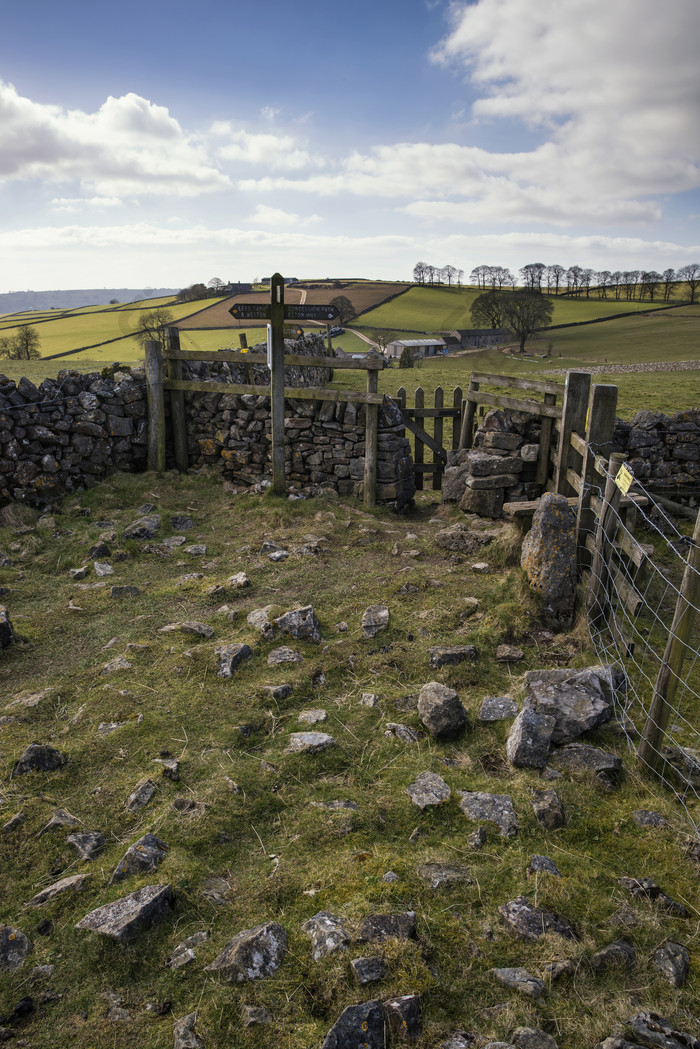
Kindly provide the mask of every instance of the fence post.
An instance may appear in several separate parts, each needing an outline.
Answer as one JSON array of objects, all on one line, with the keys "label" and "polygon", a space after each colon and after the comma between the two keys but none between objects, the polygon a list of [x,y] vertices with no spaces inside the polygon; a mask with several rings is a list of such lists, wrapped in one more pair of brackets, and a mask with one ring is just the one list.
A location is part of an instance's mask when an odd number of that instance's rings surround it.
[{"label": "fence post", "polygon": [[586,419],[590,396],[591,377],[589,373],[567,372],[562,410],[563,412],[559,432],[559,443],[553,481],[553,486],[556,493],[566,495],[571,487],[567,479],[567,471],[572,464],[574,451],[570,443],[572,431],[582,435],[586,428]]},{"label": "fence post", "polygon": [[[476,404],[467,397],[462,420],[459,444],[459,450],[472,448],[473,437],[474,421],[476,409]],[[477,392],[479,389],[479,384],[474,382],[471,376],[468,392]]]},{"label": "fence post", "polygon": [[[418,435],[415,435],[414,458],[414,464],[416,468],[416,472],[415,479],[416,489],[421,490],[424,488],[424,472],[418,468],[423,466],[424,462],[424,446]],[[422,387],[418,387],[415,392],[415,397],[414,404],[416,410],[424,408],[424,391]],[[421,420],[419,424],[424,426],[425,421],[424,417],[415,415],[416,421]]]},{"label": "fence post", "polygon": [[270,385],[271,389],[271,428],[272,450],[272,490],[274,494],[283,495],[286,489],[285,481],[284,412],[285,407],[284,384],[284,280],[278,272],[271,277],[270,291],[271,299],[270,314],[272,334],[272,352]]},{"label": "fence post", "polygon": [[[437,451],[433,450],[433,463],[432,486],[432,490],[441,490],[442,486],[442,474],[444,465]],[[442,447],[443,441],[443,418],[437,415],[434,418],[434,423],[433,434],[436,444]],[[434,399],[434,403],[435,409],[442,409],[444,404],[444,393],[442,387],[438,386],[435,390]]]},{"label": "fence post", "polygon": [[453,397],[453,407],[459,410],[459,414],[453,418],[452,429],[452,439],[451,446],[452,450],[456,450],[459,446],[459,440],[461,431],[462,415],[463,409],[462,402],[463,392],[461,387],[457,386],[454,390]]},{"label": "fence post", "polygon": [[657,773],[662,759],[661,744],[667,727],[695,616],[696,607],[700,598],[700,513],[698,513],[674,615],[656,684],[647,722],[643,731],[638,753],[639,759]]},{"label": "fence post", "polygon": [[145,346],[145,371],[147,387],[148,417],[148,442],[147,459],[148,469],[162,473],[165,469],[165,416],[162,360],[159,344],[153,341],[146,341]]},{"label": "fence post", "polygon": [[585,543],[587,534],[593,534],[595,522],[595,514],[591,507],[591,491],[595,478],[594,464],[596,455],[602,458],[609,458],[615,421],[618,389],[613,384],[596,384],[592,387],[585,438],[586,447],[583,457],[577,519],[577,541],[580,567],[588,564],[588,555]]},{"label": "fence post", "polygon": [[[373,507],[376,503],[377,457],[378,418],[379,404],[366,404],[364,480],[363,489],[363,503],[365,507]],[[378,390],[378,373],[376,369],[367,370],[367,394],[376,394]]]},{"label": "fence post", "polygon": [[608,574],[608,546],[612,541],[619,525],[619,506],[622,494],[615,481],[615,477],[624,460],[624,453],[615,453],[610,457],[602,505],[596,527],[590,574],[586,596],[586,608],[589,622],[596,623],[604,613],[606,608],[606,586]]},{"label": "fence post", "polygon": [[[549,476],[549,464],[551,441],[553,425],[554,420],[550,417],[544,416],[541,419],[541,428],[537,466],[536,476],[535,480],[538,485],[546,486]],[[556,394],[550,394],[548,393],[544,395],[544,403],[548,405],[554,405],[556,402]]]},{"label": "fence post", "polygon": [[[183,390],[170,390],[171,423],[173,436],[174,455],[176,468],[182,472],[186,471],[189,465],[188,456],[184,394]],[[167,330],[168,350],[172,353],[180,353],[180,339],[178,329],[170,326]],[[174,380],[182,380],[182,361],[168,358],[168,376]]]}]

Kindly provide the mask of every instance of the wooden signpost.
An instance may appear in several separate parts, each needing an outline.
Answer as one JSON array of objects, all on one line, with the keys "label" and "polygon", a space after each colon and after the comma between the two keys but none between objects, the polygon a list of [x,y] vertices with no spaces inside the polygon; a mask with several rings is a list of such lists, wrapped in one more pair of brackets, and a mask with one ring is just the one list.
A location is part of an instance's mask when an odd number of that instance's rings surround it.
[{"label": "wooden signpost", "polygon": [[338,309],[333,305],[301,304],[284,304],[284,279],[279,273],[274,273],[270,283],[270,304],[238,302],[229,309],[229,313],[238,320],[269,320],[271,333],[270,373],[272,460],[272,491],[283,496],[285,492],[284,409],[284,322],[306,320],[329,321],[338,316]]}]

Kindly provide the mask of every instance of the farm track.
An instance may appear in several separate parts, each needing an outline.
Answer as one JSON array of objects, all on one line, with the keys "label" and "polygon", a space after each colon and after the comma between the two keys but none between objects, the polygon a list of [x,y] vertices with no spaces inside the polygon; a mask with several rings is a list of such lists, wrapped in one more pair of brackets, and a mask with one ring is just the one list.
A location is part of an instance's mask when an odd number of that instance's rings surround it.
[{"label": "farm track", "polygon": [[[617,365],[612,364],[589,366],[582,367],[583,370],[596,374],[658,372],[688,371],[700,370],[700,361],[691,361],[661,362],[649,362],[637,364]],[[543,375],[565,375],[570,369],[548,369],[539,373]]]}]

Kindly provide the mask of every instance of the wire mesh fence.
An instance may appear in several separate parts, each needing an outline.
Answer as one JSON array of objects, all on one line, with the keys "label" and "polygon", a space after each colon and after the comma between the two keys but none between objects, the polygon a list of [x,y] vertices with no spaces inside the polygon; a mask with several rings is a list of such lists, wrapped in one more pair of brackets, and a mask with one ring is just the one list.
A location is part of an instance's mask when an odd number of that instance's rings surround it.
[{"label": "wire mesh fence", "polygon": [[582,536],[582,559],[588,568],[587,615],[590,639],[601,663],[624,670],[625,684],[616,694],[616,714],[629,744],[639,759],[673,795],[683,809],[696,837],[700,838],[700,614],[700,514],[690,537],[636,480],[628,496],[623,496],[617,483],[619,463],[613,455],[609,461],[596,458],[596,478],[586,494],[595,510],[595,527]]}]

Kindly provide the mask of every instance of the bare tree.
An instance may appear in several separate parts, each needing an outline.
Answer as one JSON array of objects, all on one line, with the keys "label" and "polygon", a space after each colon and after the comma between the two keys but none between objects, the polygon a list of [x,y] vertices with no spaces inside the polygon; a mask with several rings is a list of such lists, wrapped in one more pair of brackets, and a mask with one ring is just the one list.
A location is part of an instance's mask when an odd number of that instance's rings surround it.
[{"label": "bare tree", "polygon": [[553,291],[556,296],[559,292],[559,289],[566,272],[563,266],[556,264],[546,266],[546,277],[547,287],[549,291]]},{"label": "bare tree", "polygon": [[664,282],[664,289],[663,293],[664,301],[669,301],[672,295],[674,283],[676,279],[676,274],[674,268],[668,268],[663,271],[662,275]]},{"label": "bare tree", "polygon": [[541,292],[542,288],[542,282],[545,274],[546,266],[542,263],[530,263],[522,267],[519,272],[522,278],[522,282],[524,287],[534,292]]},{"label": "bare tree", "polygon": [[170,310],[160,307],[140,314],[138,322],[138,338],[145,348],[145,343],[150,341],[158,343],[162,353],[167,349],[167,328],[173,323],[173,316]]},{"label": "bare tree", "polygon": [[0,357],[18,360],[40,359],[41,355],[39,351],[40,337],[35,327],[30,325],[23,325],[17,329],[13,336],[7,336],[0,339]]},{"label": "bare tree", "polygon": [[413,281],[419,284],[424,284],[426,281],[428,267],[425,262],[420,261],[414,266],[413,273]]},{"label": "bare tree", "polygon": [[700,264],[693,263],[685,265],[678,270],[677,277],[678,279],[687,283],[690,293],[690,303],[694,305],[697,287],[700,282]]}]

